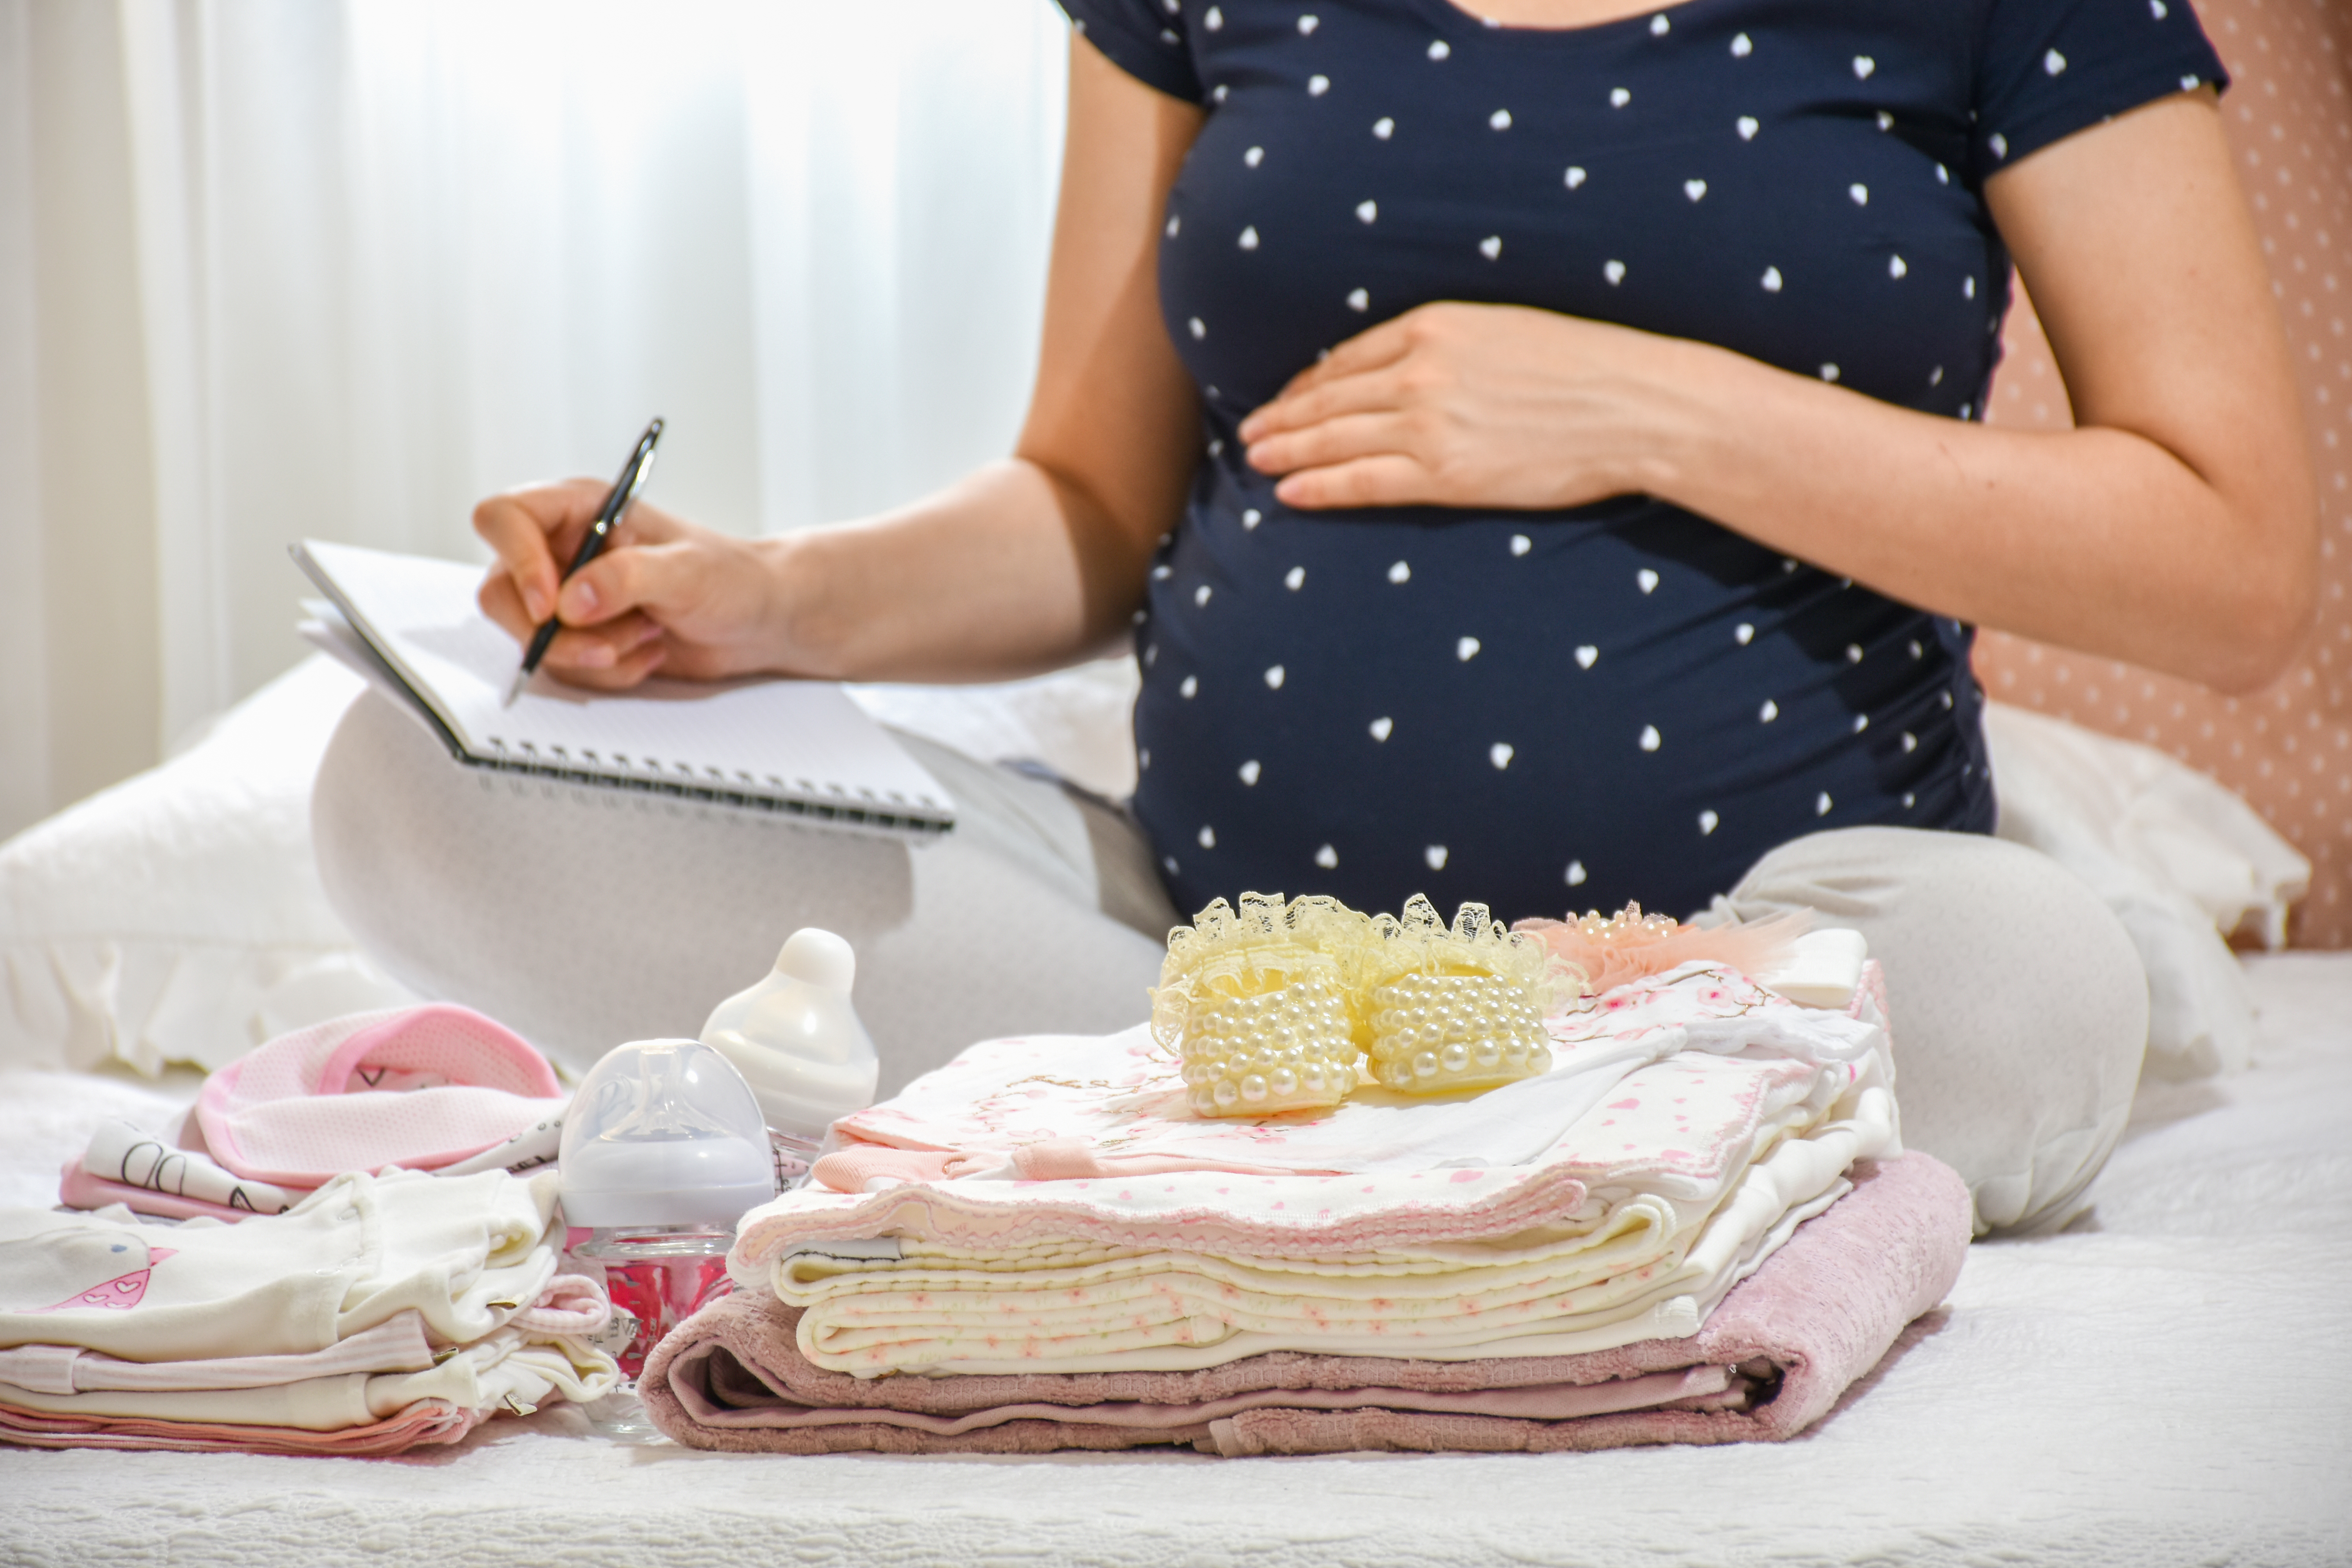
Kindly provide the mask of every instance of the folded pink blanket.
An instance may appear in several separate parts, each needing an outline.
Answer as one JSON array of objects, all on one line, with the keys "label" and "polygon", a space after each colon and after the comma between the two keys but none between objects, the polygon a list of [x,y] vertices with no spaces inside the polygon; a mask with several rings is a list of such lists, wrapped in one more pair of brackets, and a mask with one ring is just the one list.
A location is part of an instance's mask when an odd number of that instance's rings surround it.
[{"label": "folded pink blanket", "polygon": [[1969,1194],[1957,1173],[1927,1155],[1913,1153],[1853,1167],[1854,1190],[1798,1233],[1727,1296],[1696,1335],[1580,1355],[1448,1363],[1276,1352],[1197,1372],[857,1378],[813,1367],[796,1348],[797,1310],[750,1291],[723,1298],[674,1330],[650,1356],[638,1389],[656,1425],[682,1445],[709,1449],[807,1454],[845,1451],[1024,1453],[1181,1444],[1223,1455],[1327,1453],[1364,1449],[1527,1451],[1784,1439],[1808,1427],[1885,1353],[1907,1323],[1939,1302],[1957,1278],[1970,1236]]},{"label": "folded pink blanket", "polygon": [[158,1419],[66,1416],[0,1404],[0,1442],[39,1447],[196,1451],[236,1451],[284,1455],[392,1455],[420,1446],[456,1443],[487,1416],[433,1399],[417,1403],[385,1419],[363,1426],[327,1431],[273,1426],[180,1422]]}]

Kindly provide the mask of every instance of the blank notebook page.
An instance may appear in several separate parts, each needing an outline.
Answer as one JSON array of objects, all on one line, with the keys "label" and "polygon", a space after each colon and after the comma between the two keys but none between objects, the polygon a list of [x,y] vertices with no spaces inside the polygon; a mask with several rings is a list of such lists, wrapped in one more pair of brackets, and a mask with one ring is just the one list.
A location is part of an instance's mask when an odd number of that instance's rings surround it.
[{"label": "blank notebook page", "polygon": [[616,784],[746,796],[751,804],[910,818],[904,826],[936,830],[952,825],[952,806],[941,787],[833,683],[767,679],[707,683],[652,679],[626,694],[591,693],[537,673],[509,709],[500,701],[521,658],[518,644],[478,609],[479,570],[456,563],[307,541],[296,556],[355,628],[444,723],[469,759],[490,765],[608,780]]}]

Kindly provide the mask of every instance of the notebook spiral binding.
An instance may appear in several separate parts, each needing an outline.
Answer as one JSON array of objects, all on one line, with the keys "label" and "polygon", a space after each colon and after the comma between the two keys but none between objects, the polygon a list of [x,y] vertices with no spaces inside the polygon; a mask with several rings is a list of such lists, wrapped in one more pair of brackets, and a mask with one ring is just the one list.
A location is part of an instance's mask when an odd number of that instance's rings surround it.
[{"label": "notebook spiral binding", "polygon": [[491,771],[594,787],[615,787],[683,801],[757,809],[842,826],[940,836],[951,830],[952,821],[893,790],[885,795],[862,789],[856,797],[835,784],[739,773],[731,777],[715,767],[697,771],[688,764],[626,755],[509,742],[499,736],[484,737],[495,755],[473,756],[447,735],[451,753],[462,763]]}]

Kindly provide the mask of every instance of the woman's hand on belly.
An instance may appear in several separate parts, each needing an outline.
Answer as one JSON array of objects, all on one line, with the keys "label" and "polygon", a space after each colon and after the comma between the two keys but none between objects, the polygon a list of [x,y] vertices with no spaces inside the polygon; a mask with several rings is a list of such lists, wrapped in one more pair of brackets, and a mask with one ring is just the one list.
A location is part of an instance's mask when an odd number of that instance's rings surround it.
[{"label": "woman's hand on belly", "polygon": [[1282,477],[1275,493],[1285,504],[1304,509],[1428,504],[1462,508],[1556,509],[1650,488],[1643,453],[1660,448],[1677,424],[1699,416],[1685,389],[1722,350],[1526,307],[1441,302],[1420,307],[1343,342],[1239,426],[1253,468]]}]

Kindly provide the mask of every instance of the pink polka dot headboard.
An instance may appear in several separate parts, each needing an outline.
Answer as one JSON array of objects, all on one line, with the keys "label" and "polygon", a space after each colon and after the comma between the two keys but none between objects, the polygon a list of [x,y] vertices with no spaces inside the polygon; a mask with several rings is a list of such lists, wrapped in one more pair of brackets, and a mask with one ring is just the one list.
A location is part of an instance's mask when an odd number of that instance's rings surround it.
[{"label": "pink polka dot headboard", "polygon": [[[2313,884],[2291,927],[2295,946],[2352,947],[2352,4],[2343,0],[2200,0],[2198,10],[2234,79],[2221,107],[2270,267],[2299,374],[2322,507],[2321,600],[2316,633],[2295,666],[2268,689],[2236,699],[2134,667],[1988,632],[1979,641],[1976,667],[1990,696],[2163,749],[2239,792],[2314,863]],[[2006,330],[2007,354],[1987,414],[1993,425],[2063,429],[2072,422],[2066,395],[2038,322],[2021,296]]]}]

